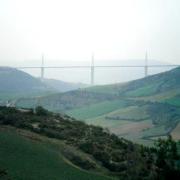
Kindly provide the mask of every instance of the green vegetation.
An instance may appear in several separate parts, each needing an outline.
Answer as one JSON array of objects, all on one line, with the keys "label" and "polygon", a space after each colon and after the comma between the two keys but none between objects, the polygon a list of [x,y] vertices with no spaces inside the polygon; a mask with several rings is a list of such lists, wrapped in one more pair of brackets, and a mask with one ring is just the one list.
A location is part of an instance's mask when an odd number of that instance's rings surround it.
[{"label": "green vegetation", "polygon": [[149,77],[133,81],[127,83],[117,84],[102,86],[98,86],[86,89],[89,90],[87,91],[94,92],[110,94],[116,94],[116,95],[129,97],[131,96],[135,97],[155,95],[165,92],[180,88],[180,78],[179,80],[180,74],[180,67],[179,67],[170,71],[154,75],[150,76]]},{"label": "green vegetation", "polygon": [[99,116],[103,115],[118,109],[121,108],[126,107],[128,104],[128,102],[123,100],[115,100],[113,101],[104,101],[100,103],[98,103],[84,107],[78,109],[74,109],[70,111],[66,111],[67,114],[74,117],[74,118],[82,120],[85,119],[93,118]]},{"label": "green vegetation", "polygon": [[147,107],[146,105],[144,106],[140,106],[142,107],[136,106],[130,106],[119,109],[110,113],[105,116],[106,119],[119,120],[123,120],[136,121],[140,121],[144,120],[149,119],[149,116],[147,112]]},{"label": "green vegetation", "polygon": [[51,95],[43,97],[33,98],[21,98],[16,101],[16,106],[18,107],[33,108],[37,106],[41,106],[45,107],[45,108],[55,112],[63,112],[77,108],[81,108],[82,107],[87,106],[101,102],[106,101],[114,100],[118,97],[117,96],[104,94],[100,94],[86,91],[87,90],[76,90],[78,91],[73,91],[65,93]]},{"label": "green vegetation", "polygon": [[178,96],[174,96],[173,98],[171,98],[164,101],[172,105],[180,107],[180,95],[176,95]]},{"label": "green vegetation", "polygon": [[8,180],[9,179],[7,171],[3,169],[0,169],[0,179],[4,180]]},{"label": "green vegetation", "polygon": [[173,179],[179,179],[180,177],[180,171],[178,163],[179,163],[180,156],[179,156],[176,142],[173,141],[171,135],[170,137],[169,135],[167,140],[159,139],[156,144],[157,147],[156,152],[157,150],[157,155],[156,164],[159,169],[158,178],[161,179],[161,178],[166,179],[171,179],[173,176]]},{"label": "green vegetation", "polygon": [[[0,144],[1,142],[0,151],[0,164],[8,170],[8,174],[10,179],[17,180],[15,179],[22,180],[26,179],[37,180],[41,179],[46,180],[51,180],[49,179],[58,180],[60,179],[65,180],[70,179],[75,180],[80,179],[78,180],[90,179],[88,180],[95,179],[99,180],[110,179],[105,177],[84,171],[70,165],[63,157],[57,145],[54,144],[39,138],[30,134],[29,139],[21,135],[13,129],[0,129]],[[23,135],[27,135],[26,133]]]},{"label": "green vegetation", "polygon": [[52,89],[48,87],[40,81],[40,79],[35,78],[28,74],[24,72],[13,68],[5,67],[0,67],[0,85],[1,83],[0,90],[0,94],[3,93],[12,94],[14,93],[18,95],[18,94],[26,92],[27,94],[34,93],[51,91]]},{"label": "green vegetation", "polygon": [[[50,95],[45,97],[33,98],[21,98],[16,101],[16,106],[19,107],[35,108],[37,106],[42,106],[47,109],[56,112],[66,113],[73,117],[86,122],[90,124],[99,125],[104,127],[108,127],[110,131],[117,134],[132,140],[136,137],[137,142],[144,142],[144,138],[152,144],[152,137],[155,138],[159,136],[166,136],[170,134],[180,121],[179,99],[180,81],[180,67],[167,72],[162,73],[126,83],[91,87],[66,93]],[[139,132],[139,128],[136,134],[131,128],[137,129],[137,123],[133,122],[139,122],[138,126],[142,127]],[[148,121],[147,125],[143,122],[146,120]],[[177,133],[176,132],[176,137],[180,137]]]},{"label": "green vegetation", "polygon": [[120,84],[104,85],[99,86],[95,86],[87,88],[86,87],[86,91],[90,92],[99,93],[107,94],[118,95],[118,92],[120,88],[127,85],[129,83],[120,83]]},{"label": "green vegetation", "polygon": [[[134,180],[145,179],[149,180],[160,179],[166,179],[170,175],[174,177],[179,177],[180,169],[177,163],[179,160],[176,143],[171,138],[167,140],[159,140],[159,144],[151,148],[138,145],[110,133],[105,129],[91,125],[87,125],[82,122],[71,119],[69,116],[65,115],[51,113],[40,107],[37,108],[35,114],[32,110],[26,111],[19,110],[12,108],[0,107],[0,122],[1,126],[0,133],[0,140],[1,144],[0,149],[0,163],[7,171],[10,178],[15,179],[38,179],[98,179],[108,179],[108,176],[114,178]],[[11,128],[7,128],[7,125],[19,128],[16,130]],[[164,157],[165,163],[162,163],[162,157]],[[100,175],[93,174],[98,171]],[[69,165],[68,161],[72,162]]]},{"label": "green vegetation", "polygon": [[127,96],[131,96],[130,97],[134,96],[135,97],[144,96],[148,96],[155,93],[156,92],[159,85],[160,84],[154,83],[155,84],[150,84],[136,89],[128,92],[124,94]]}]

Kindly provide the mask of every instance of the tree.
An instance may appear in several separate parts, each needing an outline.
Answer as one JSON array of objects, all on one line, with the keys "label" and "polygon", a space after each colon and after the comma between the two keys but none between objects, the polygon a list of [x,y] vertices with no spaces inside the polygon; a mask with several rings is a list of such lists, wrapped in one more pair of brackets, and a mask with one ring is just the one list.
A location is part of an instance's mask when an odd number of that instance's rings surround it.
[{"label": "tree", "polygon": [[35,110],[36,114],[37,115],[41,116],[45,116],[48,115],[48,111],[42,107],[41,106],[37,106]]},{"label": "tree", "polygon": [[169,135],[167,140],[159,139],[156,144],[157,155],[156,164],[159,169],[159,172],[160,176],[164,177],[164,179],[168,179],[174,177],[172,178],[176,179],[180,178],[180,170],[178,166],[177,168],[176,161],[180,160],[179,159],[178,151],[177,147],[177,143],[173,140],[171,136],[170,137]]}]

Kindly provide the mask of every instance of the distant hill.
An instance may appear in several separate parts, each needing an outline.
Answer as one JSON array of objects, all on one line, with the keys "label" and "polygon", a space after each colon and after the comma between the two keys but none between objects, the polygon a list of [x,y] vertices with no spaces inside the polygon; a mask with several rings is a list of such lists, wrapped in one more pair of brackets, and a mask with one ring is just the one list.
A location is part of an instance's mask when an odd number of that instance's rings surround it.
[{"label": "distant hill", "polygon": [[[104,84],[117,83],[125,82],[135,80],[141,78],[143,78],[145,75],[144,68],[140,67],[133,68],[127,67],[122,67],[120,68],[97,68],[97,70],[95,72],[95,83],[102,85]],[[102,65],[109,66],[107,65],[114,66],[143,66],[145,65],[145,61],[144,59],[140,59],[112,60],[110,59],[106,61],[95,61],[95,65]],[[148,68],[148,74],[151,75],[156,74],[167,71],[172,69],[172,67],[160,67],[156,68]],[[160,62],[155,60],[149,59],[148,64],[149,65],[168,65],[168,63],[164,62]]]},{"label": "distant hill", "polygon": [[13,68],[7,67],[0,67],[0,92],[31,92],[44,91],[48,89],[48,86],[47,86],[38,79],[33,77],[30,75],[24,72]]},{"label": "distant hill", "polygon": [[178,125],[180,121],[180,77],[180,67],[178,67],[169,71],[126,83],[116,84],[101,86],[96,86],[74,91],[72,91],[60,94],[56,94],[37,98],[21,98],[16,101],[16,105],[20,107],[35,107],[39,105],[56,112],[64,112],[71,116],[91,124],[99,125],[107,128],[118,135],[140,143],[148,143],[152,144],[154,138],[165,136],[169,134],[176,134],[176,138],[180,140],[180,132],[177,136]]},{"label": "distant hill", "polygon": [[133,97],[148,96],[157,94],[169,91],[169,90],[178,89],[180,88],[180,67],[176,68],[171,70],[144,78],[128,82],[124,83],[108,85],[100,86],[96,86],[88,88],[87,90],[91,92],[105,93],[110,94],[116,94],[124,96]]},{"label": "distant hill", "polygon": [[0,67],[0,92],[31,92],[42,91],[47,90],[47,86],[45,85],[39,80],[24,72],[13,68],[5,67]]},{"label": "distant hill", "polygon": [[[63,93],[59,93],[36,99],[31,99],[31,104],[32,103],[37,103],[41,105],[45,105],[46,108],[50,107],[54,107],[57,110],[66,110],[66,105],[68,110],[74,108],[92,104],[99,102],[98,103],[105,101],[110,101],[120,97],[127,98],[143,98],[145,99],[152,96],[159,96],[164,95],[164,100],[170,96],[176,96],[179,94],[180,84],[180,67],[179,67],[172,70],[143,78],[125,83],[116,84],[100,86],[95,86],[87,88],[72,91]],[[19,99],[18,103],[19,102],[27,102],[30,100],[29,98]],[[168,94],[166,96],[163,94]],[[68,106],[71,104],[73,106]]]},{"label": "distant hill", "polygon": [[6,67],[0,67],[0,102],[5,100],[16,99],[20,97],[29,97],[46,95],[50,93],[55,92],[54,90],[43,83],[38,79],[22,71],[18,70],[14,68]]},{"label": "distant hill", "polygon": [[87,85],[80,83],[75,83],[65,82],[60,80],[52,79],[44,79],[43,82],[44,83],[48,86],[51,87],[57,91],[61,92],[65,92],[74,90],[87,87],[89,85]]},{"label": "distant hill", "polygon": [[46,79],[42,82],[39,78],[36,78],[30,75],[29,74],[14,68],[6,67],[0,67],[0,101],[3,100],[16,99],[22,97],[44,96],[45,95],[60,92],[64,92],[77,89],[84,87],[86,87],[86,85],[79,83],[70,83],[52,79]]}]

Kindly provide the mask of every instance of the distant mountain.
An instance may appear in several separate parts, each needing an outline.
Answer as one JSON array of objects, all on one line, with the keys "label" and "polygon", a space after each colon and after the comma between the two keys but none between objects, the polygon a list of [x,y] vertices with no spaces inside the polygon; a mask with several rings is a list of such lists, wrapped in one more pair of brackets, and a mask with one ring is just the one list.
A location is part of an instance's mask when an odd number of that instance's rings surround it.
[{"label": "distant mountain", "polygon": [[75,83],[65,82],[60,80],[52,79],[44,79],[43,83],[44,83],[48,86],[60,92],[65,92],[74,90],[87,87],[89,85],[87,85],[80,83]]}]

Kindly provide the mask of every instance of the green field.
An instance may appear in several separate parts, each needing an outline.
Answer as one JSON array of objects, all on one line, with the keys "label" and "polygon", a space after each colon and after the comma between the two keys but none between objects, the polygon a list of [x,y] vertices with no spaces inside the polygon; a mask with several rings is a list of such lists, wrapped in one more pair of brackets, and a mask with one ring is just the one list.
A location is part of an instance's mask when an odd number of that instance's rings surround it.
[{"label": "green field", "polygon": [[6,101],[7,100],[15,100],[20,98],[35,97],[45,96],[55,93],[55,91],[41,91],[37,92],[18,92],[20,93],[14,92],[0,92],[0,100]]},{"label": "green field", "polygon": [[[133,141],[134,142],[143,144],[148,145],[153,145],[153,143],[151,140],[147,139],[146,140],[142,137],[147,136],[148,138],[148,135],[144,134],[144,132],[149,131],[151,128],[154,129],[152,124],[151,120],[137,121],[118,120],[114,120],[106,119],[104,114],[104,116],[101,116],[91,119],[84,120],[86,121],[86,123],[104,127],[104,128],[108,128],[110,131],[114,133],[120,137],[124,137],[125,138]],[[157,131],[156,134],[158,131],[157,129]]]},{"label": "green field", "polygon": [[90,180],[94,179],[99,180],[105,180],[109,178],[84,171],[71,165],[67,162],[59,151],[57,146],[46,142],[42,142],[36,139],[31,140],[27,138],[23,137],[18,133],[13,130],[9,131],[0,129],[0,164],[3,169],[7,170],[10,179],[17,180],[41,180],[39,179],[48,180]]},{"label": "green field", "polygon": [[168,104],[174,105],[180,107],[180,96],[176,96],[178,97],[174,97],[166,100],[165,102],[170,103]]},{"label": "green field", "polygon": [[114,111],[106,115],[107,117],[112,118],[116,118],[114,119],[119,118],[121,120],[139,121],[143,120],[148,119],[149,116],[148,115],[146,111],[146,106],[139,107],[137,106],[127,106],[129,107],[122,108]]},{"label": "green field", "polygon": [[118,94],[118,91],[119,87],[123,86],[123,84],[116,84],[118,85],[114,84],[110,84],[112,85],[107,85],[95,86],[86,88],[86,91],[97,93],[112,94],[113,95]]},{"label": "green field", "polygon": [[113,111],[127,106],[127,105],[126,101],[122,100],[117,100],[113,101],[106,101],[83,107],[83,108],[74,109],[69,111],[66,111],[67,114],[74,117],[74,118],[82,120],[96,117],[100,116],[104,114],[106,114]]},{"label": "green field", "polygon": [[128,92],[124,94],[126,94],[126,96],[131,96],[129,97],[134,96],[136,96],[134,97],[139,96],[148,96],[154,94],[156,92],[159,85],[160,84],[155,83],[153,84],[149,84],[147,85],[136,89]]},{"label": "green field", "polygon": [[[138,105],[138,101],[135,101],[128,104],[128,100],[122,99],[124,100],[108,101],[96,104],[82,108],[73,110],[68,112],[69,115],[84,121],[89,124],[100,126],[107,128],[113,133],[121,137],[123,137],[138,143],[142,143],[148,145],[152,145],[153,141],[151,137],[157,137],[167,135],[169,131],[168,127],[173,129],[175,126],[176,119],[170,123],[168,117],[173,117],[173,113],[176,112],[174,116],[175,118],[178,114],[177,109],[172,111],[166,111],[165,109],[169,108],[165,104],[157,103],[152,105],[150,102],[146,102],[142,105]],[[151,108],[156,106],[156,112]],[[154,124],[153,121],[157,121],[158,123]],[[160,117],[164,118],[162,122]]]}]

